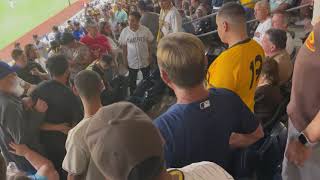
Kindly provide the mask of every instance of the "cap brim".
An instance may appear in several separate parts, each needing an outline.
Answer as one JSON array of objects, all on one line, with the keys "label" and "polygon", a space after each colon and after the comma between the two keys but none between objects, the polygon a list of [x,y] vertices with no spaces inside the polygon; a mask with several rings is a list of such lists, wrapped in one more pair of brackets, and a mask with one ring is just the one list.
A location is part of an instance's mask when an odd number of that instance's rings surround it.
[{"label": "cap brim", "polygon": [[9,68],[11,69],[7,69],[6,71],[0,73],[0,79],[2,79],[9,75],[10,74],[17,72],[15,71],[17,70],[11,67]]}]

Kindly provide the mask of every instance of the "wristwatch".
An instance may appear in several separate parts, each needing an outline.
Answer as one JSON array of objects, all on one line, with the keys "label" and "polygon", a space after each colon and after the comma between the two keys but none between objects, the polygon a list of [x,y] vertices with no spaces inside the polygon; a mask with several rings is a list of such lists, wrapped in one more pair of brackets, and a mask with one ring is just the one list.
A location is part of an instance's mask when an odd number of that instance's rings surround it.
[{"label": "wristwatch", "polygon": [[316,145],[318,143],[311,143],[307,136],[302,132],[298,137],[299,142],[304,145],[308,147]]}]

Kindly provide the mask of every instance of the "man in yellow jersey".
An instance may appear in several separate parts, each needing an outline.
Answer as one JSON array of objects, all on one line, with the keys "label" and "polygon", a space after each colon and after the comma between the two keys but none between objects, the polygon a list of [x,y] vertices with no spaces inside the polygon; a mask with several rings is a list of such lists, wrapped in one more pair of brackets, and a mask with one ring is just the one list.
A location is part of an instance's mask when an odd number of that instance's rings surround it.
[{"label": "man in yellow jersey", "polygon": [[208,88],[212,87],[229,89],[239,95],[243,102],[253,111],[254,107],[254,96],[256,88],[260,75],[264,56],[264,52],[260,45],[255,41],[249,38],[247,34],[245,15],[245,11],[242,6],[236,3],[227,3],[218,11],[217,18],[218,33],[221,41],[229,45],[229,49],[223,52],[210,66],[208,70],[207,77]]}]

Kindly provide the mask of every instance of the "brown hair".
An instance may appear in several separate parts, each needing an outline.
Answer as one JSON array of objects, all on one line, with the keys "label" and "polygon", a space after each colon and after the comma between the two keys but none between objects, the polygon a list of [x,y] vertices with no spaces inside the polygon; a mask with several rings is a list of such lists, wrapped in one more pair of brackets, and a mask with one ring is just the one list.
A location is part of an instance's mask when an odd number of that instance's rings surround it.
[{"label": "brown hair", "polygon": [[287,12],[285,11],[277,10],[279,11],[275,11],[272,15],[273,16],[277,15],[281,15],[283,17],[283,21],[287,26],[289,23],[289,16]]},{"label": "brown hair", "polygon": [[164,70],[168,75],[170,80],[175,84],[180,87],[185,88],[190,88],[203,83],[205,78],[207,66],[207,60],[205,56],[205,48],[203,44],[200,39],[195,36],[191,34],[179,32],[180,33],[173,33],[166,36],[159,42],[158,47],[157,55],[160,68]]},{"label": "brown hair", "polygon": [[32,48],[34,48],[36,47],[32,44],[28,44],[24,47],[24,51],[28,60],[32,59],[31,58],[31,52]]},{"label": "brown hair", "polygon": [[278,85],[280,80],[279,76],[278,63],[272,58],[266,57],[262,66],[262,68],[261,75],[265,75],[266,79],[270,81],[271,85]]},{"label": "brown hair", "polygon": [[230,22],[238,24],[240,23],[244,25],[245,27],[246,17],[245,18],[246,13],[245,10],[242,5],[239,4],[234,2],[230,2],[225,4],[219,9],[217,16],[220,17],[227,19],[228,19],[228,22]]},{"label": "brown hair", "polygon": [[20,49],[14,49],[11,53],[11,55],[12,59],[16,61],[22,54],[23,56],[23,51]]},{"label": "brown hair", "polygon": [[265,34],[269,36],[269,39],[271,43],[275,45],[278,50],[282,50],[286,48],[287,38],[287,33],[285,31],[278,29],[272,29],[274,28],[267,30]]}]

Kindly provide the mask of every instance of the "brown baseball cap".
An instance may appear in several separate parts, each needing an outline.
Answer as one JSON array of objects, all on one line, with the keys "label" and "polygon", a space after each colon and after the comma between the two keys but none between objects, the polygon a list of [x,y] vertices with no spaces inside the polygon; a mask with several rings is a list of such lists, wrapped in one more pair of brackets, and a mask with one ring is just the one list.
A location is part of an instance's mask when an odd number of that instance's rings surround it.
[{"label": "brown baseball cap", "polygon": [[[127,180],[131,172],[135,167],[149,158],[158,157],[163,163],[163,142],[160,134],[156,127],[152,124],[152,120],[141,110],[133,104],[126,102],[120,102],[101,108],[91,119],[85,135],[85,139],[93,160],[103,175],[107,178],[114,180]],[[161,172],[162,168],[158,171]]]}]

